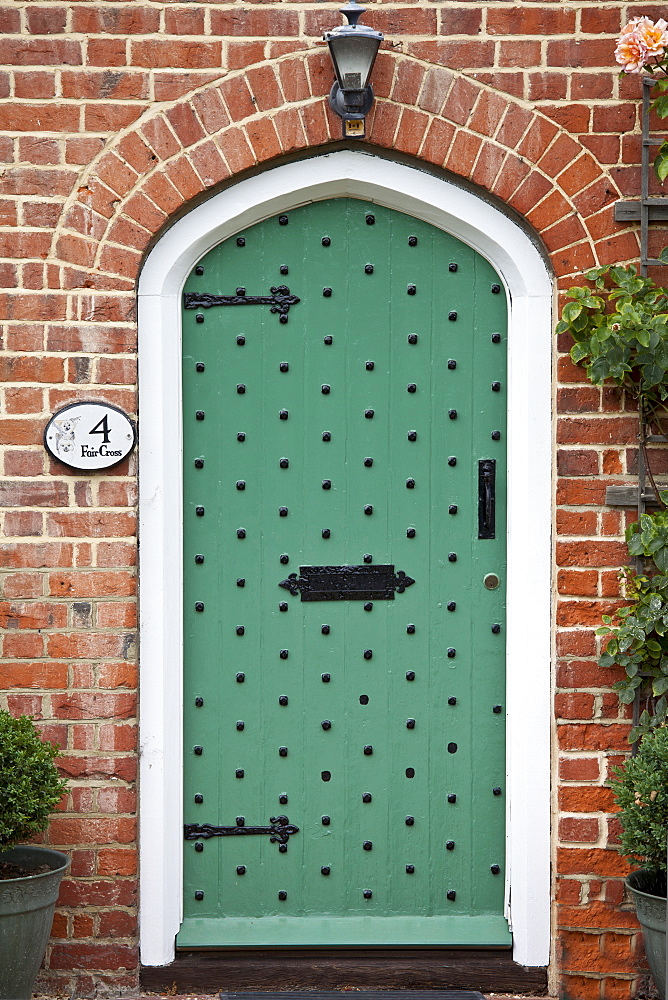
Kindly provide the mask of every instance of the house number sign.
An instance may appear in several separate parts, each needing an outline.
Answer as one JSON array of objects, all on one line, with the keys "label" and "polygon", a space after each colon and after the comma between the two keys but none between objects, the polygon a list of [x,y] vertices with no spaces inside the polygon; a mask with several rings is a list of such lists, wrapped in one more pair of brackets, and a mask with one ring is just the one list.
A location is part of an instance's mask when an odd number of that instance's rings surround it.
[{"label": "house number sign", "polygon": [[50,455],[64,464],[76,469],[92,471],[110,468],[123,460],[133,450],[136,440],[135,425],[121,409],[104,402],[77,402],[64,407],[55,413],[48,422],[44,435],[45,446]]}]

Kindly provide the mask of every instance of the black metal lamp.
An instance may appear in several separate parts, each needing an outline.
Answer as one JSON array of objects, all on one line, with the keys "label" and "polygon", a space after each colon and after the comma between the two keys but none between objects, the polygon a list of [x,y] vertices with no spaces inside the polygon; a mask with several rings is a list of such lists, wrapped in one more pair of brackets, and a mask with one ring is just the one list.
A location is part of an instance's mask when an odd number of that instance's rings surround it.
[{"label": "black metal lamp", "polygon": [[374,95],[369,80],[380,44],[384,36],[370,27],[358,24],[359,17],[365,12],[365,8],[354,0],[350,0],[339,11],[348,18],[348,23],[325,33],[323,37],[328,44],[336,76],[329,97],[330,108],[343,120],[343,137],[364,137],[364,119],[373,105]]}]

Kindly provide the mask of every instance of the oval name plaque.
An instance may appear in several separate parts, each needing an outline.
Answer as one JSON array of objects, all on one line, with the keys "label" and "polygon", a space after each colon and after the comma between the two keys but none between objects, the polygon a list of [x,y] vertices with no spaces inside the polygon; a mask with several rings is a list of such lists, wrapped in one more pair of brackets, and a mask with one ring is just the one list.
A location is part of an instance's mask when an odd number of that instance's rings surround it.
[{"label": "oval name plaque", "polygon": [[51,456],[71,468],[92,471],[107,469],[121,462],[134,448],[136,436],[134,423],[122,410],[105,402],[77,402],[63,407],[52,416],[45,429],[44,436],[45,447]]}]

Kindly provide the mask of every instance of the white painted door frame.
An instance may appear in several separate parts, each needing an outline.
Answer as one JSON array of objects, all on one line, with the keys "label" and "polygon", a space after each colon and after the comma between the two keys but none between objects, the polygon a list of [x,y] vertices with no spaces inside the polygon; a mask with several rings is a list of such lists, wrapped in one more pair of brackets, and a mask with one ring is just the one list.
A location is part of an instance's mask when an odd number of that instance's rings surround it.
[{"label": "white painted door frame", "polygon": [[505,283],[509,306],[508,435],[507,688],[507,912],[514,935],[514,961],[526,966],[548,965],[550,944],[550,848],[551,614],[551,319],[553,286],[543,258],[525,231],[495,206],[458,185],[412,167],[361,152],[340,151],[276,167],[225,189],[173,224],[148,255],[139,284],[140,499],[140,946],[143,965],[165,965],[173,960],[182,909],[182,565],[181,293],[187,276],[197,260],[219,242],[258,221],[312,201],[335,197],[358,197],[425,220],[464,241],[488,259]]}]

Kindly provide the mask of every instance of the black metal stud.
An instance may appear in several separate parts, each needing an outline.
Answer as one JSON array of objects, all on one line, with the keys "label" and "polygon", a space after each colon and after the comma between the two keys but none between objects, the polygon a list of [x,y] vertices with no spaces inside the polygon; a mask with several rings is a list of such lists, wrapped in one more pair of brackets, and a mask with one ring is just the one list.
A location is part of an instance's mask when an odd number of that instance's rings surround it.
[{"label": "black metal stud", "polygon": [[284,265],[280,265],[279,270],[280,274],[285,275],[289,274],[289,268],[287,264],[282,264]]},{"label": "black metal stud", "polygon": [[452,601],[449,601],[446,606],[448,611],[453,612],[456,610],[456,602]]},{"label": "black metal stud", "polygon": [[330,529],[322,529],[322,530],[321,534],[324,539],[326,539],[330,538],[331,534],[331,533]]},{"label": "black metal stud", "polygon": [[411,718],[408,718],[406,722],[406,728],[409,729],[414,729],[416,724],[416,720]]},{"label": "black metal stud", "polygon": [[499,333],[493,333],[491,337],[491,342],[497,344],[501,342],[501,334]]},{"label": "black metal stud", "polygon": [[364,458],[364,466],[368,468],[373,466],[373,458],[369,457]]},{"label": "black metal stud", "polygon": [[502,705],[494,705],[492,710],[494,714],[501,714],[503,710],[503,709]]},{"label": "black metal stud", "polygon": [[451,468],[452,467],[456,466],[457,462],[457,458],[454,456],[449,456],[448,459],[448,464]]},{"label": "black metal stud", "polygon": [[457,752],[458,746],[455,742],[449,742],[447,748],[449,753],[453,754]]},{"label": "black metal stud", "polygon": [[280,362],[279,365],[279,371],[283,373],[288,372],[289,370],[289,363],[287,362]]},{"label": "black metal stud", "polygon": [[362,799],[363,803],[370,803],[372,800],[372,794],[367,792],[362,794]]},{"label": "black metal stud", "polygon": [[405,869],[407,874],[413,874],[415,871],[415,866],[412,864],[407,864]]},{"label": "black metal stud", "polygon": [[236,582],[237,587],[241,588],[245,587],[245,578],[238,578]]},{"label": "black metal stud", "polygon": [[366,409],[364,415],[366,419],[373,419],[374,415],[374,410],[369,408],[370,409]]},{"label": "black metal stud", "polygon": [[195,611],[200,613],[204,611],[204,602],[196,602],[195,605]]},{"label": "black metal stud", "polygon": [[408,634],[415,634],[416,628],[415,624],[408,624],[406,628],[407,635]]},{"label": "black metal stud", "polygon": [[204,555],[200,554],[196,554],[195,556],[195,560],[194,560],[196,564],[203,564],[205,560],[205,559]]},{"label": "black metal stud", "polygon": [[205,513],[205,508],[202,506],[196,506],[195,510],[196,516],[201,517],[203,517]]},{"label": "black metal stud", "polygon": [[327,624],[323,624],[321,627],[321,633],[324,634],[329,634],[330,632],[330,626]]},{"label": "black metal stud", "polygon": [[418,244],[418,240],[417,236],[413,235],[412,235],[408,237],[408,245],[412,247],[416,246]]},{"label": "black metal stud", "polygon": [[240,865],[236,867],[236,871],[237,875],[242,876],[246,873],[246,866],[242,865]]},{"label": "black metal stud", "polygon": [[244,442],[246,438],[246,436],[245,432],[241,432],[237,433],[237,440],[240,442]]},{"label": "black metal stud", "polygon": [[199,707],[203,707],[204,703],[204,701],[203,697],[199,696],[195,698],[195,706],[199,708]]},{"label": "black metal stud", "polygon": [[278,899],[284,902],[287,898],[287,891],[283,890],[279,890],[278,893]]},{"label": "black metal stud", "polygon": [[238,779],[243,779],[244,777],[244,769],[236,769],[235,773],[235,777]]},{"label": "black metal stud", "polygon": [[246,484],[244,480],[240,480],[236,482],[236,489],[240,491],[244,491],[246,486]]},{"label": "black metal stud", "polygon": [[283,757],[287,757],[288,753],[288,748],[283,746],[279,748],[279,756],[285,758]]},{"label": "black metal stud", "polygon": [[415,775],[415,769],[412,767],[407,767],[405,773],[407,778],[412,779]]},{"label": "black metal stud", "polygon": [[325,876],[329,876],[331,871],[331,870],[330,866],[322,866],[320,870],[322,875]]},{"label": "black metal stud", "polygon": [[364,755],[369,756],[373,754],[373,747],[370,745],[365,745],[363,749],[363,751]]},{"label": "black metal stud", "polygon": [[447,366],[449,370],[455,370],[457,366],[457,362],[453,359],[449,359],[447,363]]},{"label": "black metal stud", "polygon": [[367,263],[364,268],[365,273],[368,274],[373,274],[374,272],[374,267],[371,263]]},{"label": "black metal stud", "polygon": [[491,626],[491,630],[493,634],[499,634],[501,631],[501,625],[498,623],[496,623]]},{"label": "black metal stud", "polygon": [[201,362],[197,362],[195,366],[197,373],[201,373],[205,371],[205,364]]},{"label": "black metal stud", "polygon": [[238,346],[244,346],[246,341],[246,340],[245,336],[241,335],[240,335],[236,337],[236,342]]},{"label": "black metal stud", "polygon": [[196,418],[196,420],[201,421],[205,420],[205,411],[201,410],[197,410],[195,414]]},{"label": "black metal stud", "polygon": [[491,383],[491,388],[493,392],[500,392],[501,388],[501,383],[497,381],[495,381]]},{"label": "black metal stud", "polygon": [[322,434],[322,438],[323,442],[327,442],[331,441],[331,432],[323,432]]},{"label": "black metal stud", "polygon": [[[280,854],[281,853],[286,853],[288,848],[286,844],[279,844],[278,849]],[[287,317],[283,316],[280,317],[281,321],[285,318],[287,321]]]},{"label": "black metal stud", "polygon": [[287,507],[282,506],[280,507],[279,508],[279,516],[282,517],[287,517],[289,512]]},{"label": "black metal stud", "polygon": [[330,730],[332,728],[332,724],[330,720],[322,720],[321,725],[322,729],[326,731]]},{"label": "black metal stud", "polygon": [[411,478],[410,478],[406,480],[406,488],[409,489],[414,489],[415,487],[415,479]]},{"label": "black metal stud", "polygon": [[451,840],[450,840],[446,842],[446,849],[449,851],[453,851],[455,848],[455,842]]},{"label": "black metal stud", "polygon": [[200,793],[196,793],[194,796],[194,802],[197,804],[202,804],[204,799],[203,795]]},{"label": "black metal stud", "polygon": [[196,901],[202,901],[204,898],[204,892],[200,890],[196,890],[194,894],[194,897]]},{"label": "black metal stud", "polygon": [[453,563],[457,561],[457,554],[451,551],[448,555],[448,560]]},{"label": "black metal stud", "polygon": [[372,555],[369,553],[365,553],[363,557],[363,563],[368,564],[372,563],[372,559],[373,559]]},{"label": "black metal stud", "polygon": [[407,294],[413,296],[416,294],[416,285],[414,284],[408,284],[407,287]]},{"label": "black metal stud", "polygon": [[365,602],[364,606],[363,606],[365,611],[370,613],[373,609],[373,603],[371,602]]},{"label": "black metal stud", "polygon": [[371,851],[373,847],[373,845],[371,841],[364,841],[363,844],[363,850],[367,851]]},{"label": "black metal stud", "polygon": [[458,413],[456,409],[450,409],[448,412],[449,419],[454,420],[456,420],[458,416]]},{"label": "black metal stud", "polygon": [[245,673],[241,672],[236,673],[236,679],[237,683],[244,683],[245,679]]},{"label": "black metal stud", "polygon": [[194,462],[194,467],[197,469],[202,469],[204,466],[204,460],[202,459],[196,459]]},{"label": "black metal stud", "polygon": [[454,890],[448,890],[446,894],[447,899],[450,901],[455,901],[456,899],[456,891]]},{"label": "black metal stud", "polygon": [[289,221],[289,219],[287,215],[283,215],[279,216],[279,224],[283,226],[288,225]]},{"label": "black metal stud", "polygon": [[455,793],[449,793],[447,797],[447,799],[448,803],[452,804],[456,803],[457,799],[457,797]]},{"label": "black metal stud", "polygon": [[238,247],[244,247],[246,243],[245,238],[243,237],[237,237],[237,238],[236,242]]},{"label": "black metal stud", "polygon": [[331,675],[328,673],[325,673],[321,674],[321,679],[323,683],[329,683],[331,679]]},{"label": "black metal stud", "polygon": [[323,289],[323,293],[322,293],[324,297],[331,297],[332,295],[332,288],[330,287],[324,287]]},{"label": "black metal stud", "polygon": [[289,700],[287,695],[281,695],[278,699],[279,705],[283,706],[287,706],[288,704],[288,700]]},{"label": "black metal stud", "polygon": [[235,823],[237,827],[241,827],[245,826],[245,817],[241,816],[237,816],[235,819]]},{"label": "black metal stud", "polygon": [[322,483],[322,489],[325,490],[330,490],[332,485],[332,484],[331,480],[323,480]]},{"label": "black metal stud", "polygon": [[416,677],[415,671],[411,670],[410,670],[406,672],[406,680],[410,682],[415,680],[415,675]]},{"label": "black metal stud", "polygon": [[408,814],[405,818],[405,825],[409,826],[413,826],[415,822],[414,816]]},{"label": "black metal stud", "polygon": [[290,652],[286,649],[281,649],[279,653],[279,657],[284,660],[288,658]]},{"label": "black metal stud", "polygon": [[283,805],[288,804],[288,795],[285,793],[281,793],[278,797],[279,804]]},{"label": "black metal stud", "polygon": [[365,363],[365,367],[367,371],[373,371],[375,368],[375,363],[370,360]]},{"label": "black metal stud", "polygon": [[416,529],[414,528],[408,528],[406,533],[408,538],[414,538],[416,535]]},{"label": "black metal stud", "polygon": [[407,386],[407,392],[412,394],[416,393],[417,389],[417,385],[414,383],[409,383]]},{"label": "black metal stud", "polygon": [[449,263],[449,271],[452,272],[456,272],[458,269],[458,264],[454,262],[450,262],[452,263]]},{"label": "black metal stud", "polygon": [[237,385],[236,390],[238,394],[245,394],[246,390],[246,388],[245,384],[241,383]]},{"label": "black metal stud", "polygon": [[321,816],[321,821],[322,825],[326,826],[330,825],[331,821],[331,820],[330,816],[326,815]]},{"label": "black metal stud", "polygon": [[198,264],[195,268],[195,274],[199,276],[203,275],[204,273],[204,267]]},{"label": "black metal stud", "polygon": [[200,324],[204,324],[205,319],[204,315],[201,313],[197,313],[195,319],[196,319],[196,323]]},{"label": "black metal stud", "polygon": [[456,649],[451,647],[447,649],[447,657],[450,658],[455,658],[456,656]]},{"label": "black metal stud", "polygon": [[375,216],[370,213],[366,215],[365,220],[367,225],[373,225],[375,222]]},{"label": "black metal stud", "polygon": [[329,782],[331,779],[331,772],[326,770],[321,772],[321,779],[325,782]]},{"label": "black metal stud", "polygon": [[238,720],[236,723],[236,727],[237,731],[243,731],[245,728],[245,724],[242,720]]},{"label": "black metal stud", "polygon": [[502,792],[502,788],[498,786],[494,786],[492,790],[494,796],[501,796]]},{"label": "black metal stud", "polygon": [[331,386],[327,384],[322,384],[321,389],[322,394],[326,395],[330,394],[331,390]]},{"label": "black metal stud", "polygon": [[450,504],[448,508],[448,513],[451,515],[456,515],[458,511],[458,505],[454,504]]},{"label": "black metal stud", "polygon": [[491,285],[491,292],[494,294],[499,294],[501,290],[501,286],[499,284],[495,283]]},{"label": "black metal stud", "polygon": [[500,872],[500,866],[496,864],[494,864],[490,866],[490,870],[493,875],[498,875]]},{"label": "black metal stud", "polygon": [[412,442],[416,441],[417,439],[417,432],[414,430],[410,430],[407,435],[408,440]]},{"label": "black metal stud", "polygon": [[368,660],[372,659],[373,653],[371,649],[366,649],[363,654],[364,660]]},{"label": "black metal stud", "polygon": [[283,469],[290,467],[289,466],[289,461],[286,457],[282,457],[279,461],[279,467]]},{"label": "black metal stud", "polygon": [[373,506],[369,504],[368,504],[364,506],[364,511],[365,515],[371,516],[373,513]]},{"label": "black metal stud", "polygon": [[367,705],[369,702],[369,696],[364,694],[359,696],[359,701],[361,705]]},{"label": "black metal stud", "polygon": [[418,335],[413,333],[408,335],[407,339],[409,344],[413,345],[417,344],[418,340]]},{"label": "black metal stud", "polygon": [[500,440],[501,436],[501,432],[497,430],[495,430],[491,432],[491,436],[492,440],[496,441]]},{"label": "black metal stud", "polygon": [[448,697],[448,703],[451,707],[457,704],[457,699],[455,696],[452,696]]},{"label": "black metal stud", "polygon": [[245,634],[245,630],[244,626],[237,626],[236,629],[236,633],[238,636],[242,636]]},{"label": "black metal stud", "polygon": [[327,346],[331,346],[333,342],[333,337],[330,335],[326,335],[323,339],[325,345]]},{"label": "black metal stud", "polygon": [[448,313],[448,320],[453,322],[457,320],[458,312],[453,310]]},{"label": "black metal stud", "polygon": [[198,745],[197,745],[193,747],[193,751],[195,755],[200,756],[203,754],[203,747]]},{"label": "black metal stud", "polygon": [[288,611],[289,607],[287,602],[280,602],[279,605],[279,611],[284,613]]}]

